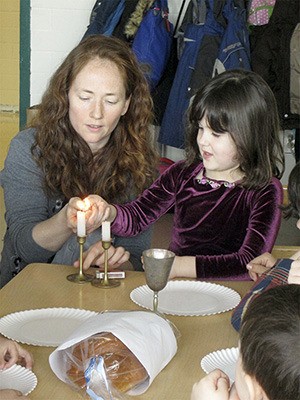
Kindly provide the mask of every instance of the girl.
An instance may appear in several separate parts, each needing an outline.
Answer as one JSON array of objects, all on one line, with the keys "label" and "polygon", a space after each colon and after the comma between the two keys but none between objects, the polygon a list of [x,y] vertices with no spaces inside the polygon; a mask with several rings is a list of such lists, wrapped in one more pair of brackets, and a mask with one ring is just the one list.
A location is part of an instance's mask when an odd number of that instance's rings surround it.
[{"label": "girl", "polygon": [[[105,220],[112,221],[112,233],[122,236],[131,236],[139,234],[174,206],[174,220],[170,248],[176,255],[171,272],[170,277],[249,279],[245,265],[254,257],[272,248],[278,232],[281,215],[279,206],[282,202],[282,189],[280,181],[284,164],[283,151],[279,137],[279,126],[276,103],[272,92],[263,79],[253,72],[238,70],[232,70],[223,73],[209,81],[195,96],[189,110],[186,156],[186,160],[175,163],[157,180],[135,200],[125,205],[110,205],[100,198],[97,203],[98,213],[96,224],[100,224]],[[97,256],[97,249],[93,248],[86,254],[85,265],[89,265]],[[74,216],[79,206],[79,198],[70,200]]]}]

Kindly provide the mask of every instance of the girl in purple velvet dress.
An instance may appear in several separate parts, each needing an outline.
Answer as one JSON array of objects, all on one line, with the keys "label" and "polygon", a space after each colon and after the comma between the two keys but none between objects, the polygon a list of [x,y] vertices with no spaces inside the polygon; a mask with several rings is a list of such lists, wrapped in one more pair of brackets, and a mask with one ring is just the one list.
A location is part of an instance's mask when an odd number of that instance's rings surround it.
[{"label": "girl in purple velvet dress", "polygon": [[[209,81],[193,98],[188,115],[186,160],[177,162],[170,167],[147,189],[135,200],[124,205],[110,205],[97,196],[98,217],[93,222],[97,227],[105,220],[112,221],[112,233],[121,236],[134,236],[146,229],[171,209],[174,208],[174,221],[169,249],[177,254],[169,277],[248,279],[247,265],[251,259],[265,252],[270,252],[273,246],[280,226],[281,214],[279,206],[282,202],[282,187],[279,180],[282,175],[284,164],[283,151],[279,136],[279,125],[276,102],[273,93],[263,79],[252,71],[232,70],[223,73]],[[92,264],[97,259],[100,245],[91,248],[85,256],[85,264]],[[74,207],[74,216],[79,206],[80,199],[73,198],[69,204]]]}]

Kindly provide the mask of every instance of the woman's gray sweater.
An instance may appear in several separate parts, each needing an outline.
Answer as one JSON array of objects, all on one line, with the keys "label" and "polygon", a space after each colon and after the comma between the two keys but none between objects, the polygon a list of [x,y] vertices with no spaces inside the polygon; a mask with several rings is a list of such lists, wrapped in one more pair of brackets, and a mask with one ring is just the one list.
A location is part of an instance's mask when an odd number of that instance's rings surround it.
[{"label": "woman's gray sweater", "polygon": [[[79,248],[75,234],[62,246],[58,252],[52,252],[40,246],[33,240],[32,231],[35,225],[50,218],[64,206],[64,198],[51,198],[44,193],[43,186],[43,173],[36,163],[32,156],[31,147],[34,142],[35,130],[31,128],[20,132],[12,139],[4,167],[0,174],[0,184],[3,188],[6,212],[5,217],[7,228],[4,238],[4,242],[0,266],[0,287],[4,286],[9,280],[28,264],[33,262],[48,263],[56,263],[72,265],[79,255]],[[142,270],[140,257],[143,250],[150,247],[151,241],[151,229],[133,238],[114,237],[114,246],[122,246],[132,254],[130,260],[136,270]],[[101,227],[86,238],[85,250],[92,244],[101,239]]]}]

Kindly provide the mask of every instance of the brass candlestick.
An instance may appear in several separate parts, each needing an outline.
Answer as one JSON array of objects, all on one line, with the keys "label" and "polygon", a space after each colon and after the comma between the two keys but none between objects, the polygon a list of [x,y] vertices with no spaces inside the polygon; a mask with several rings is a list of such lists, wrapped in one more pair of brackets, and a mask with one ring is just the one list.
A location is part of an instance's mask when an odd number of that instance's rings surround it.
[{"label": "brass candlestick", "polygon": [[92,285],[101,288],[111,288],[116,287],[120,285],[120,281],[113,279],[115,280],[109,280],[108,277],[108,249],[110,248],[111,244],[111,240],[107,241],[102,241],[102,246],[104,250],[104,257],[105,255],[104,264],[104,272],[103,279],[100,278],[96,276],[92,281]]},{"label": "brass candlestick", "polygon": [[79,272],[75,274],[71,274],[66,277],[69,281],[77,283],[82,284],[82,283],[91,282],[93,278],[93,275],[91,275],[83,273],[83,246],[86,240],[86,236],[79,236],[78,235],[77,240],[79,244],[80,251],[79,260]]}]

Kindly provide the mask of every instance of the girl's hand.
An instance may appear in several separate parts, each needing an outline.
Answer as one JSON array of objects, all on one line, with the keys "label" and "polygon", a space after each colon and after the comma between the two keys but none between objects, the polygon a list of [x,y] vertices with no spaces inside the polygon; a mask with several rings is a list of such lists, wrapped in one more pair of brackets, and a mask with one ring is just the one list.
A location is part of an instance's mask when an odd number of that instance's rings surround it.
[{"label": "girl's hand", "polygon": [[299,259],[292,262],[288,277],[288,283],[291,284],[300,284],[300,259]]},{"label": "girl's hand", "polygon": [[11,367],[15,363],[19,364],[27,368],[31,369],[33,365],[33,359],[30,353],[27,351],[17,343],[11,340],[0,337],[0,370],[6,369]]},{"label": "girl's hand", "polygon": [[112,220],[109,218],[111,215],[111,207],[104,199],[97,195],[90,195],[85,199],[84,199],[87,204],[89,204],[89,207],[86,213],[86,227],[87,233],[90,233],[101,226],[102,222],[106,220]]},{"label": "girl's hand", "polygon": [[198,382],[193,385],[191,396],[191,400],[229,400],[230,381],[228,376],[222,371],[217,369],[210,373],[205,377]]},{"label": "girl's hand", "polygon": [[[96,265],[100,267],[104,267],[104,250],[100,241],[91,246],[88,250],[83,253],[83,270],[87,270],[91,265]],[[111,246],[108,250],[108,265],[110,269],[116,269],[129,260],[131,254],[122,247],[117,247]],[[74,266],[79,267],[79,259],[74,264]]]},{"label": "girl's hand", "polygon": [[269,253],[265,253],[255,258],[249,263],[248,263],[246,267],[252,280],[257,281],[257,280],[262,274],[267,272],[276,264],[277,260]]}]

